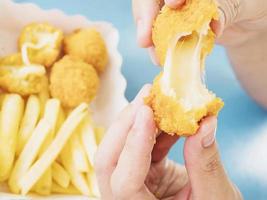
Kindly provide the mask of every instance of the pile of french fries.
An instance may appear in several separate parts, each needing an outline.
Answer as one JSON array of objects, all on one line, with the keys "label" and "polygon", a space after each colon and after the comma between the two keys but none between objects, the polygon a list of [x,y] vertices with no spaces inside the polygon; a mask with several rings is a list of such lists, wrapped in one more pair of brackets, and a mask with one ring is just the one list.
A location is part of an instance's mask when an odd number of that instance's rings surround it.
[{"label": "pile of french fries", "polygon": [[52,193],[65,194],[79,194],[98,197],[99,192],[93,165],[94,154],[103,135],[103,129],[94,125],[91,118],[88,104],[83,103],[71,110],[64,110],[60,104],[60,100],[48,98],[46,99],[39,95],[34,95],[24,98],[17,94],[10,94],[6,93],[1,95],[0,102],[0,182],[7,183],[12,193],[25,195],[30,192],[34,192],[41,195],[48,195]]}]

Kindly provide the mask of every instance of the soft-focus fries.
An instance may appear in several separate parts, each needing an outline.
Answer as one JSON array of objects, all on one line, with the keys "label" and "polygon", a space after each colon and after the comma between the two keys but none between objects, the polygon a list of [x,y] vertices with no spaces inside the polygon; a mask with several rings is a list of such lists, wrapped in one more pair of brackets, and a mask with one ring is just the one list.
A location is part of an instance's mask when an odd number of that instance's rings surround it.
[{"label": "soft-focus fries", "polygon": [[69,185],[69,187],[68,188],[64,188],[60,186],[56,183],[53,183],[52,186],[52,192],[58,194],[67,194],[76,195],[80,195],[81,193],[80,191],[76,189],[73,185]]},{"label": "soft-focus fries", "polygon": [[82,145],[78,134],[76,132],[72,137],[70,141],[71,151],[75,168],[76,169],[80,172],[89,172],[89,170],[90,166],[88,161],[87,158],[85,151]]},{"label": "soft-focus fries", "polygon": [[40,116],[40,102],[37,96],[33,95],[31,95],[28,99],[27,104],[26,102],[25,112],[20,125],[18,136],[18,141],[16,153],[17,157],[20,154],[26,143],[30,137],[37,123]]},{"label": "soft-focus fries", "polygon": [[86,174],[89,185],[92,195],[96,197],[100,197],[100,192],[98,187],[96,175],[94,169],[90,169],[92,170],[90,172]]},{"label": "soft-focus fries", "polygon": [[73,155],[71,151],[71,146],[70,141],[64,148],[61,154],[61,158],[63,165],[68,172],[71,178],[72,184],[84,195],[91,195],[91,192],[85,176],[84,173],[79,172],[75,167]]},{"label": "soft-focus fries", "polygon": [[95,165],[94,164],[94,157],[97,150],[97,146],[96,141],[94,130],[90,121],[89,115],[84,121],[80,129],[81,129],[80,134],[81,141],[86,153],[87,157],[90,162],[91,166]]},{"label": "soft-focus fries", "polygon": [[55,161],[52,165],[52,175],[53,179],[57,184],[63,188],[68,188],[70,184],[70,177],[68,173],[61,165],[56,162]]},{"label": "soft-focus fries", "polygon": [[10,174],[10,173],[12,169],[16,151],[17,139],[18,130],[21,119],[23,114],[24,106],[24,102],[22,98],[18,95],[16,94],[9,94],[4,97],[1,110],[0,123],[0,182],[6,180]]},{"label": "soft-focus fries", "polygon": [[37,194],[44,195],[49,195],[51,194],[52,184],[52,171],[50,167],[46,170],[46,171],[34,186],[33,189]]},{"label": "soft-focus fries", "polygon": [[15,164],[8,182],[10,189],[13,193],[19,193],[20,189],[19,182],[28,169],[29,169],[33,162],[36,158],[41,147],[45,139],[49,134],[51,130],[51,128],[49,122],[44,119],[41,119],[34,130],[29,140],[26,144],[25,147],[19,157]]},{"label": "soft-focus fries", "polygon": [[24,195],[28,193],[29,191],[38,180],[44,173],[49,166],[54,162],[64,146],[72,135],[72,134],[80,123],[84,118],[87,114],[88,106],[87,104],[82,104],[73,110],[64,123],[56,135],[56,136],[52,143],[48,147],[41,157],[37,160],[23,177],[20,182],[21,192]]},{"label": "soft-focus fries", "polygon": [[[45,140],[39,152],[39,157],[41,156],[46,149],[51,143],[54,137],[55,129],[56,131],[56,126],[61,108],[60,107],[60,101],[56,99],[49,99],[46,103],[44,113],[44,118],[49,122],[51,126],[51,130],[49,134]],[[52,174],[51,167],[48,167],[48,168],[45,173],[38,181],[35,185],[34,187],[34,191],[39,194],[45,195],[49,195],[51,193],[52,181]]]}]

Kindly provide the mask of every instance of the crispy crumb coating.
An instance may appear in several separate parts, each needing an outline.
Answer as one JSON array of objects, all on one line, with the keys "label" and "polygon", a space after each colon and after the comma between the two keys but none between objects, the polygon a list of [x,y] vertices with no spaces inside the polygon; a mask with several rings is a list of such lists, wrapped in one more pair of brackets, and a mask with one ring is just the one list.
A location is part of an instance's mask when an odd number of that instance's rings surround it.
[{"label": "crispy crumb coating", "polygon": [[160,82],[161,74],[155,78],[152,88],[150,96],[145,99],[146,104],[153,108],[155,121],[159,129],[169,134],[173,135],[175,134],[183,136],[187,136],[192,135],[196,132],[199,127],[199,123],[203,117],[213,115],[217,115],[219,111],[224,105],[223,101],[219,98],[214,97],[212,101],[208,102],[202,107],[195,109],[186,111],[177,99],[167,96],[163,94],[160,86]]},{"label": "crispy crumb coating", "polygon": [[[168,48],[169,43],[177,33],[187,32],[191,32],[194,30],[200,30],[204,24],[211,21],[211,19],[218,19],[217,6],[213,0],[187,0],[186,5],[181,9],[177,10],[171,9],[165,5],[160,12],[154,23],[152,35],[153,42],[155,46],[155,50],[160,62],[160,65],[163,66],[165,62],[166,53]],[[213,47],[214,41],[214,33],[211,30],[205,39],[203,50],[202,50],[205,55],[211,51]]]},{"label": "crispy crumb coating", "polygon": [[33,23],[26,25],[23,29],[19,37],[18,43],[19,45],[19,49],[22,50],[22,49],[25,44],[28,46],[27,49],[28,56],[31,63],[45,65],[43,66],[48,67],[52,66],[55,61],[60,57],[61,53],[63,37],[63,32],[59,29],[52,26],[46,23]]},{"label": "crispy crumb coating", "polygon": [[23,96],[27,96],[32,94],[36,94],[40,92],[41,91],[43,87],[43,83],[42,81],[45,77],[45,70],[43,66],[0,66],[0,88],[1,88],[11,93],[17,93]]},{"label": "crispy crumb coating", "polygon": [[66,54],[77,57],[90,64],[96,69],[98,73],[102,73],[106,68],[108,61],[108,55],[105,43],[100,33],[96,30],[92,28],[87,28],[85,29],[79,29],[75,31],[69,35],[64,38],[64,50]]},{"label": "crispy crumb coating", "polygon": [[15,53],[17,54],[13,54],[3,57],[0,58],[0,66],[11,65],[22,65],[23,63],[21,55],[21,53]]},{"label": "crispy crumb coating", "polygon": [[84,102],[88,103],[92,101],[96,95],[100,82],[98,75],[95,69],[91,65],[84,62],[80,59],[75,57],[68,56],[64,56],[64,57],[53,65],[50,76],[50,91],[52,97],[60,99],[64,107],[71,108],[75,107]]},{"label": "crispy crumb coating", "polygon": [[[189,104],[185,104],[184,100],[190,101],[190,98],[183,97],[183,93],[171,95],[164,89],[167,87],[162,85],[163,72],[155,78],[151,91],[150,96],[145,99],[146,104],[150,106],[153,109],[155,121],[159,129],[169,134],[174,135],[189,136],[195,134],[199,127],[199,123],[204,117],[218,114],[224,104],[222,100],[218,98],[211,92],[199,81],[199,87],[192,85],[196,88],[200,88],[200,91],[194,90],[197,94],[190,92],[186,92],[187,96],[189,93],[194,99],[199,98],[199,104],[193,104],[189,102]],[[187,33],[191,39],[196,36],[192,35],[198,33],[200,34],[205,26],[208,26],[212,19],[217,19],[217,6],[213,0],[188,0],[186,5],[180,10],[173,10],[165,6],[155,21],[153,29],[153,41],[155,46],[156,52],[162,66],[164,66],[164,71],[166,70],[165,61],[171,43],[176,36],[182,33]],[[199,53],[199,63],[193,66],[204,67],[205,56],[211,52],[214,45],[215,35],[209,28],[207,34],[202,34],[201,47]],[[195,81],[189,79],[184,82],[180,80],[175,82],[175,73],[171,78],[171,81],[178,84],[185,84],[183,88],[192,88],[185,85],[188,84],[195,84]],[[183,60],[182,64],[188,62],[188,65],[192,65],[192,61]],[[174,67],[186,68],[190,66],[179,65]],[[192,39],[188,40],[184,39],[184,41],[179,43],[194,41]],[[183,78],[188,77],[195,77],[187,74]],[[186,108],[185,105],[192,105]],[[188,49],[183,52],[184,53],[188,52]],[[181,75],[176,77],[181,79]],[[167,64],[168,68],[171,65]],[[171,75],[166,75],[165,78],[169,76]]]}]

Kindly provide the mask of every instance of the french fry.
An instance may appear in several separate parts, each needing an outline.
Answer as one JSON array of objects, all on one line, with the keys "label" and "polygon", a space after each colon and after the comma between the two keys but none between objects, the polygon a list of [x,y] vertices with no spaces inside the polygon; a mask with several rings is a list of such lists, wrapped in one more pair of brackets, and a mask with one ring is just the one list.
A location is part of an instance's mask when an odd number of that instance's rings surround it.
[{"label": "french fry", "polygon": [[81,193],[80,191],[76,189],[73,185],[69,185],[69,187],[67,188],[62,187],[56,183],[52,183],[52,192],[58,194],[65,194],[76,195],[80,195]]},{"label": "french fry", "polygon": [[44,195],[49,195],[51,194],[52,186],[52,172],[51,168],[48,168],[47,170],[34,186],[33,189],[37,194]]},{"label": "french fry", "polygon": [[34,129],[35,128],[40,116],[40,102],[37,96],[33,95],[31,95],[28,99],[27,104],[26,102],[25,112],[20,125],[18,136],[18,141],[16,154],[17,156],[20,154],[26,143],[30,137]]},{"label": "french fry", "polygon": [[63,165],[68,172],[71,178],[72,183],[83,195],[87,195],[87,196],[91,195],[91,192],[85,176],[84,174],[78,171],[75,167],[73,155],[71,151],[71,147],[70,140],[64,148],[61,154],[61,158]]},{"label": "french fry", "polygon": [[68,173],[61,165],[56,162],[55,161],[52,165],[52,175],[53,179],[57,184],[63,188],[68,188],[70,184],[70,177]]},{"label": "french fry", "polygon": [[81,126],[80,131],[80,136],[83,147],[85,150],[87,157],[90,162],[91,166],[95,165],[94,164],[94,157],[97,150],[97,146],[96,141],[94,130],[90,121],[90,118],[88,117],[86,117]]},{"label": "french fry", "polygon": [[30,167],[36,158],[41,147],[41,146],[46,138],[49,134],[51,130],[50,123],[45,120],[46,119],[41,119],[34,130],[29,140],[26,144],[22,152],[18,158],[13,169],[10,177],[8,183],[10,190],[14,193],[19,193],[20,191],[19,181],[26,172]]},{"label": "french fry", "polygon": [[99,145],[101,142],[105,134],[105,128],[101,127],[97,127],[93,130],[95,130],[95,134],[96,140],[97,145]]},{"label": "french fry", "polygon": [[48,78],[46,77],[44,77],[42,81],[44,82],[44,87],[38,95],[40,101],[41,107],[41,116],[43,116],[45,109],[46,102],[47,102],[50,96],[49,93],[49,87]]},{"label": "french fry", "polygon": [[19,183],[22,190],[21,190],[23,195],[27,194],[29,191],[38,180],[44,173],[49,166],[54,162],[57,157],[68,140],[72,135],[77,127],[85,117],[87,112],[88,106],[87,104],[82,104],[75,109],[74,109],[70,115],[69,115],[64,123],[56,135],[55,139],[52,142],[48,147],[41,157],[37,160],[23,177]]},{"label": "french fry", "polygon": [[72,137],[70,141],[71,151],[75,168],[80,172],[89,172],[90,165],[88,160],[84,149],[82,145],[78,134],[76,132]]},{"label": "french fry", "polygon": [[23,114],[24,106],[24,102],[22,98],[18,95],[16,94],[9,94],[4,97],[2,105],[0,120],[0,182],[5,181],[8,177],[9,176],[12,169],[16,151],[18,129]]},{"label": "french fry", "polygon": [[99,197],[100,197],[100,193],[97,181],[96,175],[94,170],[92,168],[90,172],[86,174],[87,180],[88,181],[91,192],[94,195],[92,196]]},{"label": "french fry", "polygon": [[[48,99],[46,103],[44,112],[44,116],[43,118],[47,120],[50,124],[51,128],[51,130],[49,134],[42,145],[40,150],[38,154],[38,157],[40,157],[46,149],[51,143],[54,137],[55,131],[61,108],[60,105],[60,101],[57,99]],[[52,172],[50,166],[46,171],[44,175],[38,180],[34,187],[34,191],[38,193],[39,194],[45,195],[49,195],[51,193],[52,181]]]}]

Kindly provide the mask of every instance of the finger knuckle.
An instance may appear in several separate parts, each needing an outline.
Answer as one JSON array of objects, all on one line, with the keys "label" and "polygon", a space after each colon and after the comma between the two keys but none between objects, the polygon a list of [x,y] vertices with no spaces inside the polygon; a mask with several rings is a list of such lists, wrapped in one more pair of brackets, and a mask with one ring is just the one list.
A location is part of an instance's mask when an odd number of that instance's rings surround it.
[{"label": "finger knuckle", "polygon": [[217,152],[215,153],[214,153],[205,160],[203,167],[203,171],[207,173],[213,173],[217,171],[221,168],[220,158],[218,152]]}]

